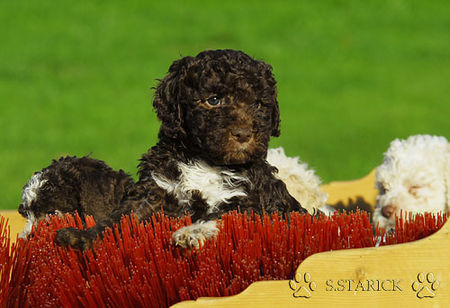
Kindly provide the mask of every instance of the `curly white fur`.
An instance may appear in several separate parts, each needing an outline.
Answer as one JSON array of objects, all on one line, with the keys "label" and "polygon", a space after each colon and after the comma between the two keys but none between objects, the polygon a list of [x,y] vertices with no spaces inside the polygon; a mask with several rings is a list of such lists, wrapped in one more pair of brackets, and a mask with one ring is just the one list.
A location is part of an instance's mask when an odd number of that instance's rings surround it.
[{"label": "curly white fur", "polygon": [[33,201],[36,199],[39,189],[48,181],[45,179],[43,179],[43,173],[41,172],[37,172],[31,177],[29,181],[25,186],[22,193],[22,197],[24,206],[28,209]]},{"label": "curly white fur", "polygon": [[41,187],[48,181],[43,178],[43,172],[37,172],[31,177],[29,181],[25,186],[22,193],[22,197],[24,208],[27,214],[27,220],[23,231],[19,234],[19,238],[26,238],[31,232],[33,226],[37,224],[38,221],[35,216],[33,211],[30,208],[32,203],[37,197],[38,192]]},{"label": "curly white fur", "polygon": [[282,147],[268,150],[267,159],[268,163],[274,166],[278,169],[277,177],[285,183],[290,194],[311,214],[317,209],[323,208],[328,198],[328,194],[322,191],[320,187],[321,182],[320,178],[316,175],[312,169],[308,169],[308,164],[300,162],[298,157],[287,157]]},{"label": "curly white fur", "polygon": [[389,149],[385,154],[383,163],[377,168],[376,179],[376,185],[379,191],[373,217],[373,224],[387,230],[393,229],[395,225],[395,216],[404,213],[444,212],[449,210],[450,146],[446,138],[427,135],[416,135],[404,140],[397,139],[391,142]]},{"label": "curly white fur", "polygon": [[169,192],[174,194],[179,201],[180,205],[184,205],[188,206],[191,199],[193,191],[200,191],[205,199],[209,207],[208,213],[212,213],[220,203],[228,203],[231,198],[239,196],[247,196],[241,184],[250,181],[245,177],[222,168],[210,165],[204,161],[196,160],[186,164],[179,161],[178,166],[181,173],[180,177],[180,181],[172,181],[154,172],[152,176],[157,185]]}]

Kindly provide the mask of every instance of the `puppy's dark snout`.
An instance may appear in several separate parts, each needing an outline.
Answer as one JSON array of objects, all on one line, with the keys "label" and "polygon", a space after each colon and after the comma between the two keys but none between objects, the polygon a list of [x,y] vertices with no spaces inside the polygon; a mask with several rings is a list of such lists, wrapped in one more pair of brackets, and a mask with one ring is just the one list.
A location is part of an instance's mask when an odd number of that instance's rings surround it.
[{"label": "puppy's dark snout", "polygon": [[22,202],[19,206],[18,210],[19,214],[20,214],[24,217],[27,217],[27,214],[23,204]]},{"label": "puppy's dark snout", "polygon": [[248,128],[236,127],[231,129],[231,134],[235,140],[236,139],[238,142],[243,143],[249,141],[252,136],[252,131]]},{"label": "puppy's dark snout", "polygon": [[396,207],[390,204],[382,208],[381,212],[382,214],[385,218],[389,218],[395,214],[396,208]]}]

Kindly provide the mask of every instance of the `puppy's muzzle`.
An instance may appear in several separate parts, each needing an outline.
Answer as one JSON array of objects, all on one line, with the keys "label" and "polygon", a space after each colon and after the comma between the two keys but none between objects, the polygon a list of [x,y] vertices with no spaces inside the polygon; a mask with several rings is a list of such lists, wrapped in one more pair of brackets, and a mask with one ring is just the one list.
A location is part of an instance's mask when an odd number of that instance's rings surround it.
[{"label": "puppy's muzzle", "polygon": [[19,214],[20,214],[24,217],[27,218],[28,216],[27,212],[23,203],[22,202],[19,206],[18,210]]},{"label": "puppy's muzzle", "polygon": [[248,142],[251,138],[253,134],[251,130],[249,128],[241,127],[236,127],[231,129],[231,135],[233,139],[240,143],[244,143]]}]

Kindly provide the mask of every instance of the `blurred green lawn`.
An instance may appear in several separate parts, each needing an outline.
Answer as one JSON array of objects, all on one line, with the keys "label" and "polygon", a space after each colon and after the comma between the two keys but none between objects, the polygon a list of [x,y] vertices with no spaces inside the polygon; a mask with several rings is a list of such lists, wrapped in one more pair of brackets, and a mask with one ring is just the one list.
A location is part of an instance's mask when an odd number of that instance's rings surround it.
[{"label": "blurred green lawn", "polygon": [[163,77],[172,61],[183,55],[194,55],[205,49],[228,48],[239,49],[272,65],[278,82],[282,124],[282,136],[272,141],[271,146],[283,146],[288,154],[299,156],[318,172],[324,181],[354,179],[365,175],[378,164],[392,139],[420,133],[444,135],[449,139],[450,21],[449,0],[435,1],[229,1],[85,1],[0,1],[0,121],[0,184],[2,198],[0,208],[16,208],[20,200],[21,189],[33,172],[49,164],[52,159],[64,154],[84,155],[92,152],[93,157],[102,159],[115,168],[121,168],[134,175],[139,156],[155,143],[159,124],[151,108],[152,86]]}]

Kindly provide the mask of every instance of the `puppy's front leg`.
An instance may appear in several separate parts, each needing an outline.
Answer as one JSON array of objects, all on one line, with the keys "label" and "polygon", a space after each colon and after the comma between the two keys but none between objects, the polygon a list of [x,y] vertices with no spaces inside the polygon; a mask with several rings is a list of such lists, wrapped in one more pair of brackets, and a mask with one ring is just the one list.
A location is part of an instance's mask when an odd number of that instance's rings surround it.
[{"label": "puppy's front leg", "polygon": [[121,206],[117,208],[108,216],[96,222],[96,225],[88,229],[82,230],[70,227],[58,230],[56,236],[55,240],[58,245],[65,247],[70,247],[83,250],[92,248],[93,244],[97,237],[101,238],[103,232],[107,227],[111,228],[115,225],[119,225],[122,216],[130,214],[136,207],[136,201],[132,200],[126,200]]},{"label": "puppy's front leg", "polygon": [[191,225],[183,227],[173,233],[172,238],[175,245],[185,248],[189,248],[193,247],[198,248],[203,245],[205,241],[216,237],[219,231],[217,227],[218,218],[221,216],[216,213],[208,214],[208,205],[206,200],[202,196],[201,192],[197,190],[193,190],[192,192],[190,209],[194,223]]},{"label": "puppy's front leg", "polygon": [[81,250],[92,249],[93,243],[98,237],[102,238],[102,232],[107,228],[119,223],[122,215],[129,214],[129,211],[122,212],[121,210],[116,210],[111,216],[98,221],[96,225],[91,228],[87,229],[78,229],[71,227],[64,228],[57,231],[55,240],[58,245],[65,247],[70,247],[75,248]]},{"label": "puppy's front leg", "polygon": [[69,246],[80,250],[84,250],[92,248],[93,241],[95,240],[98,234],[91,229],[83,230],[78,229],[71,227],[58,230],[56,237],[56,241],[58,245],[65,247]]}]

